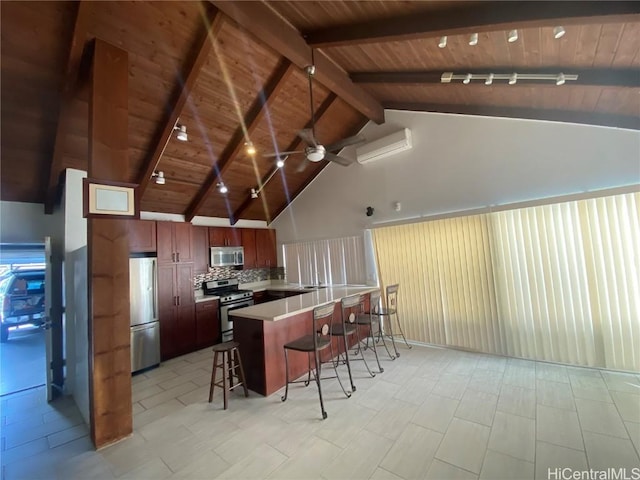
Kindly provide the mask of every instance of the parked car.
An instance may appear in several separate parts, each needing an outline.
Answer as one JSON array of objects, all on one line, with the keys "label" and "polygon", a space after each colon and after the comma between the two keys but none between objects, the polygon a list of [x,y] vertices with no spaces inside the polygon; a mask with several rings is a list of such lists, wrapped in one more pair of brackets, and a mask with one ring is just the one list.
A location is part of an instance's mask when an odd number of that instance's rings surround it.
[{"label": "parked car", "polygon": [[4,276],[0,282],[0,304],[3,308],[0,312],[0,342],[7,342],[9,337],[9,328],[30,324],[37,327],[44,323],[45,311],[45,269],[15,269]]}]

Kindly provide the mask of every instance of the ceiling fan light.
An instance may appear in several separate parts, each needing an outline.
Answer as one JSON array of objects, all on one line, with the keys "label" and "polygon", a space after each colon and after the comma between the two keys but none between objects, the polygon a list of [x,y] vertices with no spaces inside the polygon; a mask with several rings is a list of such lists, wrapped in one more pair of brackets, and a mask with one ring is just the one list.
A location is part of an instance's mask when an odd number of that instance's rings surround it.
[{"label": "ceiling fan light", "polygon": [[440,38],[438,45],[439,48],[445,48],[447,45],[447,37],[446,35],[441,37]]},{"label": "ceiling fan light", "polygon": [[556,85],[561,86],[559,85],[564,85],[566,80],[565,77],[566,76],[562,73],[559,73],[556,79]]},{"label": "ceiling fan light", "polygon": [[517,73],[512,73],[510,77],[509,78],[508,83],[509,85],[513,85],[517,83]]},{"label": "ceiling fan light", "polygon": [[326,151],[322,145],[319,145],[315,147],[308,147],[305,152],[307,160],[314,162],[318,162],[324,159]]},{"label": "ceiling fan light", "polygon": [[560,26],[556,26],[555,28],[554,26],[553,33],[554,39],[559,39],[565,35],[566,31],[565,31],[564,27]]},{"label": "ceiling fan light", "polygon": [[512,29],[508,34],[508,41],[509,43],[513,43],[517,41],[518,39],[518,30],[516,29]]},{"label": "ceiling fan light", "polygon": [[478,44],[479,36],[478,38],[478,33],[472,33],[470,36],[469,42],[467,43],[471,46],[474,46]]},{"label": "ceiling fan light", "polygon": [[491,85],[493,83],[494,75],[493,73],[490,73],[485,80],[485,85]]},{"label": "ceiling fan light", "polygon": [[463,80],[463,84],[465,84],[465,85],[470,83],[472,79],[472,74],[468,73],[470,74],[466,74],[465,78]]},{"label": "ceiling fan light", "polygon": [[181,125],[177,124],[176,125],[173,130],[177,130],[176,138],[180,141],[186,142],[188,139],[187,129],[185,125]]}]

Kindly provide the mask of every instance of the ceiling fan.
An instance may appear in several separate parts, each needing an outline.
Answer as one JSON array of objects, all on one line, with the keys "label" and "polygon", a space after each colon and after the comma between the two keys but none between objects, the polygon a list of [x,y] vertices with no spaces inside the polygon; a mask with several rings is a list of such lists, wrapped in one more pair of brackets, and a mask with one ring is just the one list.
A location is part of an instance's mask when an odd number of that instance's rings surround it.
[{"label": "ceiling fan", "polygon": [[324,145],[318,141],[315,131],[315,114],[313,106],[313,78],[316,68],[314,63],[304,68],[307,74],[309,85],[310,108],[311,114],[311,128],[306,128],[297,132],[297,136],[308,145],[303,150],[287,151],[270,153],[263,156],[268,157],[276,157],[281,158],[289,155],[302,153],[305,157],[305,162],[299,167],[298,171],[304,170],[308,162],[318,162],[325,160],[333,162],[343,166],[348,166],[356,161],[340,156],[335,153],[348,146],[354,145],[365,142],[365,138],[361,135],[357,135],[345,138],[328,145]]}]

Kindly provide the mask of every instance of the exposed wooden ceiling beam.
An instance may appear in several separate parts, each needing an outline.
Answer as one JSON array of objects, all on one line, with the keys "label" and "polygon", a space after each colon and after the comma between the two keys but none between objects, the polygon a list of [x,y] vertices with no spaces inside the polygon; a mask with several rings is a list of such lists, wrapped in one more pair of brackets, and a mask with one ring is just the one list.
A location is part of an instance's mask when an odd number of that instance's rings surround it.
[{"label": "exposed wooden ceiling beam", "polygon": [[[627,87],[640,87],[640,69],[602,69],[598,68],[590,69],[567,67],[537,68],[491,67],[483,69],[474,68],[470,69],[456,69],[452,73],[456,75],[486,75],[490,73],[510,75],[514,72],[522,75],[539,74],[557,75],[561,72],[566,75],[578,75],[578,79],[574,81],[567,81],[566,85],[589,85]],[[354,83],[380,83],[403,84],[441,83],[441,77],[445,70],[431,71],[393,71],[361,72],[350,74]],[[539,80],[519,80],[518,83],[549,83],[549,81]],[[451,83],[461,83],[458,79]]]},{"label": "exposed wooden ceiling beam", "polygon": [[[316,121],[318,121],[322,117],[337,98],[337,97],[332,91],[322,103],[315,113]],[[230,218],[231,225],[234,225],[255,199],[251,198],[250,193],[249,194],[243,203],[234,211],[231,220]],[[296,151],[302,142],[302,141],[296,134],[296,138],[282,151]],[[264,183],[273,175],[273,168],[263,176],[258,185],[258,188],[263,188]],[[309,120],[305,126],[304,129],[312,128],[313,124],[313,120]]]},{"label": "exposed wooden ceiling beam", "polygon": [[[322,170],[328,166],[332,162],[321,162],[324,164],[320,169],[316,170],[314,175],[310,175],[305,182],[301,185],[294,191],[290,197],[290,200],[285,202],[282,206],[278,208],[272,218],[267,223],[269,224],[279,216],[290,204],[297,196],[301,194],[304,189],[313,181]],[[357,127],[353,129],[348,136],[357,135],[365,126],[369,121],[365,119],[364,121],[360,123]],[[342,168],[348,168],[347,166]]]},{"label": "exposed wooden ceiling beam", "polygon": [[61,101],[52,157],[49,169],[47,188],[45,196],[45,214],[52,214],[57,199],[58,184],[62,168],[62,163],[70,113],[70,109],[79,75],[82,58],[87,37],[87,31],[91,2],[87,1],[79,1],[77,7],[77,11],[65,72],[61,95]]},{"label": "exposed wooden ceiling beam", "polygon": [[238,126],[234,134],[208,175],[205,181],[185,212],[185,220],[190,222],[200,209],[206,198],[235,158],[240,154],[245,142],[250,136],[264,115],[266,106],[276,97],[279,91],[283,88],[287,78],[292,74],[294,67],[290,61],[283,59],[275,69],[265,86],[258,94],[245,116],[243,125]]},{"label": "exposed wooden ceiling beam", "polygon": [[625,1],[557,1],[549,2],[527,1],[516,2],[485,2],[462,8],[453,8],[441,11],[417,13],[334,27],[307,32],[305,36],[309,45],[320,48],[324,47],[404,40],[415,38],[486,32],[510,28],[534,28],[557,25],[567,26],[580,24],[601,23],[623,23],[627,21],[637,21],[640,10],[640,3]]},{"label": "exposed wooden ceiling beam", "polygon": [[183,76],[178,79],[175,88],[173,106],[161,124],[152,144],[148,150],[149,154],[145,159],[141,167],[137,182],[139,186],[137,194],[139,198],[143,196],[171,137],[175,126],[192,91],[198,77],[209,56],[214,41],[219,33],[225,17],[209,4],[205,14],[204,24],[194,47]]},{"label": "exposed wooden ceiling beam", "polygon": [[[269,6],[262,2],[250,1],[235,2],[222,0],[211,1],[222,11],[240,25],[260,40],[274,49],[298,67],[303,68],[311,63],[311,49],[304,39],[297,30],[275,13]],[[353,84],[346,73],[337,66],[322,52],[314,52],[316,69],[315,79],[331,91],[335,93],[348,104],[368,118],[379,124],[384,123],[384,110],[378,101],[361,88]]]},{"label": "exposed wooden ceiling beam", "polygon": [[640,117],[616,115],[595,112],[567,111],[544,109],[535,109],[516,107],[477,106],[449,104],[438,104],[414,102],[385,102],[385,108],[396,110],[474,115],[541,120],[594,125],[629,129],[640,130]]}]

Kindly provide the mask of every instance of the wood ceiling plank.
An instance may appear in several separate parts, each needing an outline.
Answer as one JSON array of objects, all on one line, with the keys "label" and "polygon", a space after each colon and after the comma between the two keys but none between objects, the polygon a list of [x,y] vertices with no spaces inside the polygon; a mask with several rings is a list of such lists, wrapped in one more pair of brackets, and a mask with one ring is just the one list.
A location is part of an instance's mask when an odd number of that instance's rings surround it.
[{"label": "wood ceiling plank", "polygon": [[[271,46],[277,51],[296,65],[301,68],[311,63],[312,51],[298,31],[273,11],[269,6],[262,2],[249,1],[245,2],[232,2],[221,0],[213,0],[214,4],[227,15],[262,41]],[[316,80],[332,91],[367,117],[379,124],[384,122],[384,111],[377,101],[360,88],[354,85],[345,73],[338,67],[323,52],[315,52],[315,62],[317,69]]]},{"label": "wood ceiling plank", "polygon": [[243,125],[238,126],[234,134],[210,172],[200,190],[194,198],[185,212],[185,220],[190,222],[199,211],[204,201],[218,180],[222,176],[233,160],[239,153],[248,139],[265,112],[265,108],[284,86],[286,78],[293,72],[293,64],[287,60],[283,60],[276,68],[266,85],[260,92],[245,116]]},{"label": "wood ceiling plank", "polygon": [[[578,74],[578,79],[574,81],[567,81],[567,85],[573,86],[580,85],[614,86],[621,87],[640,87],[640,69],[613,69],[595,68],[589,69],[560,66],[552,68],[530,68],[492,67],[485,69],[470,68],[453,70],[453,74],[460,75],[470,74],[479,75],[490,73],[499,74],[510,74],[515,71],[519,74],[545,74],[556,75],[561,72],[565,74]],[[437,71],[371,72],[362,72],[351,74],[352,79],[356,83],[417,84],[441,84],[442,69]],[[547,80],[518,80],[518,84],[554,84]],[[450,86],[458,85],[461,80],[454,80]],[[496,84],[500,82],[504,84],[504,81],[495,81]],[[479,81],[471,81],[476,84]]]},{"label": "wood ceiling plank", "polygon": [[620,68],[625,67],[640,67],[640,50],[638,47],[638,39],[640,39],[640,23],[628,23],[624,25],[619,45],[617,49],[611,66]]},{"label": "wood ceiling plank", "polygon": [[523,28],[546,26],[552,23],[559,25],[594,24],[612,23],[634,19],[640,12],[640,5],[636,2],[615,1],[601,2],[580,2],[564,1],[546,2],[543,7],[540,2],[529,1],[517,2],[484,2],[464,8],[429,12],[413,12],[409,14],[317,30],[304,33],[309,45],[321,48],[350,44],[406,40],[420,37],[477,33],[513,28]]},{"label": "wood ceiling plank", "polygon": [[60,174],[62,170],[64,144],[69,118],[70,104],[74,96],[76,84],[78,80],[81,62],[87,37],[87,32],[91,3],[87,1],[80,1],[77,6],[77,10],[65,72],[64,80],[62,88],[62,96],[58,118],[58,125],[56,131],[52,158],[49,168],[48,182],[45,197],[45,213],[52,214],[56,200]]},{"label": "wood ceiling plank", "polygon": [[180,116],[203,66],[207,60],[213,44],[222,26],[223,16],[215,8],[210,8],[204,19],[205,23],[194,48],[192,58],[188,61],[183,80],[179,79],[176,87],[177,93],[171,109],[165,119],[153,143],[155,146],[149,150],[150,154],[144,161],[137,180],[138,186],[138,195],[142,197],[169,141]]},{"label": "wood ceiling plank", "polygon": [[476,115],[515,118],[564,122],[614,127],[640,130],[640,117],[593,112],[564,111],[560,110],[512,107],[498,107],[483,105],[435,104],[400,102],[385,102],[385,108],[400,110],[446,113],[469,115]]}]

